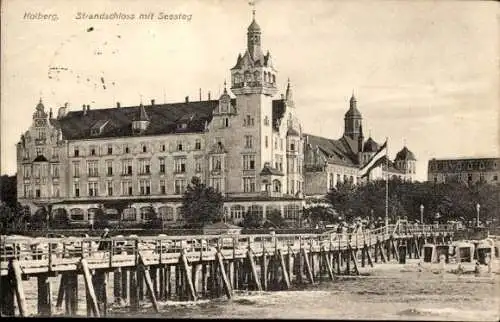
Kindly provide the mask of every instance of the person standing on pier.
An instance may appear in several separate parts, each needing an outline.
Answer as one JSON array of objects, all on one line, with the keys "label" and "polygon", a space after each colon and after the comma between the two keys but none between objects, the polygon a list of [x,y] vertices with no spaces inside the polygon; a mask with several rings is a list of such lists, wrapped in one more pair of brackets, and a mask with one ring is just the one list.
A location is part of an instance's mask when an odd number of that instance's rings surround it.
[{"label": "person standing on pier", "polygon": [[110,238],[109,233],[109,229],[105,227],[104,232],[101,236],[101,240],[99,241],[98,250],[100,251],[105,250],[109,250],[111,245],[111,242],[104,239],[108,239]]}]

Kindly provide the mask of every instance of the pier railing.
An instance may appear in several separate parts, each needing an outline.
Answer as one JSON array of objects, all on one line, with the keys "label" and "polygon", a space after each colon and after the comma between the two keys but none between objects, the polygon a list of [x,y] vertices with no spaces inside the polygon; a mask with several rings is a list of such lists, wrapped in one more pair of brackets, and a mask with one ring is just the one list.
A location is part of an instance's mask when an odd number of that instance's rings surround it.
[{"label": "pier railing", "polygon": [[24,273],[31,273],[74,270],[82,258],[87,260],[90,268],[98,268],[132,266],[137,265],[139,254],[150,264],[175,263],[182,253],[191,261],[211,260],[219,250],[225,258],[244,258],[249,248],[256,256],[265,252],[273,254],[278,251],[299,252],[304,248],[312,251],[346,249],[350,247],[357,248],[366,245],[370,246],[393,237],[432,233],[446,233],[452,231],[450,226],[423,226],[419,227],[399,224],[369,230],[359,230],[354,233],[292,234],[222,235],[161,236],[135,236],[104,238],[96,237],[28,238],[21,236],[1,236],[0,243],[0,275],[7,275],[8,263],[12,258],[18,260]]}]

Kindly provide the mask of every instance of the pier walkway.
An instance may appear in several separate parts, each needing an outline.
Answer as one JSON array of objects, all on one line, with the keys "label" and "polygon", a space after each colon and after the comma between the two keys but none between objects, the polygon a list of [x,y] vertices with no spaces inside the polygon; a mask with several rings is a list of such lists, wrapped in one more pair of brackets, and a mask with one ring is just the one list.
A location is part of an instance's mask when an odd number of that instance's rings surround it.
[{"label": "pier walkway", "polygon": [[188,236],[144,236],[114,237],[105,239],[72,237],[60,238],[35,238],[2,236],[0,242],[0,267],[1,285],[0,304],[3,315],[15,315],[15,297],[20,316],[27,316],[23,282],[33,277],[38,278],[38,315],[50,316],[53,310],[52,293],[49,277],[61,279],[56,306],[61,306],[64,301],[66,315],[75,315],[78,305],[78,275],[83,276],[87,302],[87,316],[105,316],[109,305],[106,283],[112,273],[114,297],[128,304],[132,310],[137,310],[145,293],[158,311],[157,299],[195,300],[205,296],[216,297],[224,295],[231,299],[234,289],[267,290],[289,289],[296,283],[313,283],[324,278],[333,279],[335,275],[359,274],[358,266],[373,265],[379,261],[386,262],[393,258],[399,261],[404,257],[419,258],[422,246],[427,242],[450,242],[454,233],[453,226],[407,225],[399,223],[372,230],[360,230],[350,234],[338,234],[334,232],[315,234],[204,235]]}]

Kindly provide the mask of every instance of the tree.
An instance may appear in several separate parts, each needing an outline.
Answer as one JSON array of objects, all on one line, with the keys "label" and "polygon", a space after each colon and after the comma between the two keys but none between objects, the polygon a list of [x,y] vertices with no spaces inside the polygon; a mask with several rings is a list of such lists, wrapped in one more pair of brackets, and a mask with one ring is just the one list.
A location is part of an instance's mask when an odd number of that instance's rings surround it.
[{"label": "tree", "polygon": [[284,228],[286,225],[286,223],[281,213],[282,212],[277,209],[274,209],[266,216],[268,221],[269,221],[274,225],[280,228]]},{"label": "tree", "polygon": [[258,214],[253,212],[247,211],[243,217],[243,220],[241,224],[244,228],[258,228],[260,227],[262,223],[262,219]]},{"label": "tree", "polygon": [[45,207],[41,207],[35,212],[33,216],[31,216],[30,223],[30,225],[31,229],[43,229],[47,228],[48,211]]},{"label": "tree", "polygon": [[193,227],[198,227],[218,221],[222,220],[223,199],[222,194],[211,187],[207,187],[198,177],[194,176],[187,188],[183,196],[183,202],[181,208],[181,213],[188,224]]},{"label": "tree", "polygon": [[0,197],[1,201],[5,203],[5,205],[9,207],[13,210],[17,207],[17,177],[15,176],[2,175],[0,178]]},{"label": "tree", "polygon": [[102,209],[100,208],[99,208],[95,211],[94,218],[94,229],[103,229],[109,227],[109,221],[106,215]]}]

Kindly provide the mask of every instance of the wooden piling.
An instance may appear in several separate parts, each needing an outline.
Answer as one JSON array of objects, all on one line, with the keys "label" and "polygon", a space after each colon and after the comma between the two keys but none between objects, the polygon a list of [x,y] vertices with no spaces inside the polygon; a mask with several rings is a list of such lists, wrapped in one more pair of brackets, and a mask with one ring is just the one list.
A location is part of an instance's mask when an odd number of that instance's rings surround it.
[{"label": "wooden piling", "polygon": [[216,259],[219,265],[219,269],[221,277],[222,277],[222,281],[224,288],[224,290],[228,299],[232,299],[232,289],[228,279],[227,276],[223,262],[223,257],[219,250],[216,254]]},{"label": "wooden piling", "polygon": [[[90,311],[93,313],[94,317],[99,317],[100,315],[99,309],[95,292],[90,271],[88,267],[87,261],[83,258],[80,262],[80,266],[83,273],[84,280],[85,284],[87,299],[87,305],[89,306],[90,304]],[[89,312],[89,307],[87,307],[87,312]]]},{"label": "wooden piling", "polygon": [[124,304],[130,304],[129,299],[128,301],[129,289],[129,276],[130,272],[128,269],[122,268],[121,279],[121,297]]},{"label": "wooden piling", "polygon": [[66,276],[63,272],[63,274],[61,274],[59,286],[58,290],[58,294],[57,298],[56,305],[57,308],[61,308],[63,303],[64,297],[64,292],[65,288],[64,288],[66,283],[65,280]]},{"label": "wooden piling", "polygon": [[52,315],[52,311],[51,306],[52,302],[51,297],[51,286],[50,282],[48,278],[48,274],[42,274],[38,276],[37,280],[38,292],[38,315],[46,317]]},{"label": "wooden piling", "polygon": [[254,282],[256,286],[258,291],[262,291],[262,288],[259,277],[257,273],[256,267],[252,250],[249,248],[247,252],[247,258],[248,258],[251,270],[252,277]]},{"label": "wooden piling", "polygon": [[312,273],[312,269],[310,264],[308,255],[305,249],[306,248],[302,248],[303,256],[305,264],[306,272],[310,282],[312,285],[314,282],[314,278]]},{"label": "wooden piling", "polygon": [[155,292],[150,274],[150,272],[143,263],[139,263],[139,270],[143,271],[142,272],[141,276],[142,275],[146,284],[147,294],[152,304],[152,305],[156,312],[159,312],[159,309],[158,304],[156,298]]},{"label": "wooden piling", "polygon": [[189,289],[189,296],[190,294],[192,300],[195,301],[196,301],[197,298],[196,293],[194,289],[193,282],[190,275],[188,274],[189,270],[189,267],[187,259],[185,255],[184,250],[181,255],[180,260],[183,266],[184,271],[186,275],[187,281],[187,285]]},{"label": "wooden piling", "polygon": [[120,268],[116,268],[113,273],[113,287],[114,303],[120,304],[122,301],[122,292],[121,288],[122,274],[122,269]]},{"label": "wooden piling", "polygon": [[2,276],[0,279],[1,286],[0,289],[0,310],[1,316],[15,316],[15,304],[14,306],[15,297],[13,285],[10,276]]},{"label": "wooden piling", "polygon": [[264,248],[261,258],[261,267],[260,271],[261,283],[263,290],[267,290],[268,288],[268,262],[267,253],[265,249]]},{"label": "wooden piling", "polygon": [[282,254],[281,250],[278,250],[278,254],[280,261],[282,274],[282,278],[285,283],[286,289],[290,289],[291,285],[291,284],[287,270],[283,253]]},{"label": "wooden piling", "polygon": [[330,279],[333,280],[334,278],[333,270],[331,264],[330,259],[329,261],[329,256],[328,252],[323,252],[325,266]]},{"label": "wooden piling", "polygon": [[136,271],[131,269],[130,274],[130,289],[129,293],[130,301],[130,307],[132,311],[138,311],[139,309],[139,294],[137,286],[137,279],[138,275]]}]

